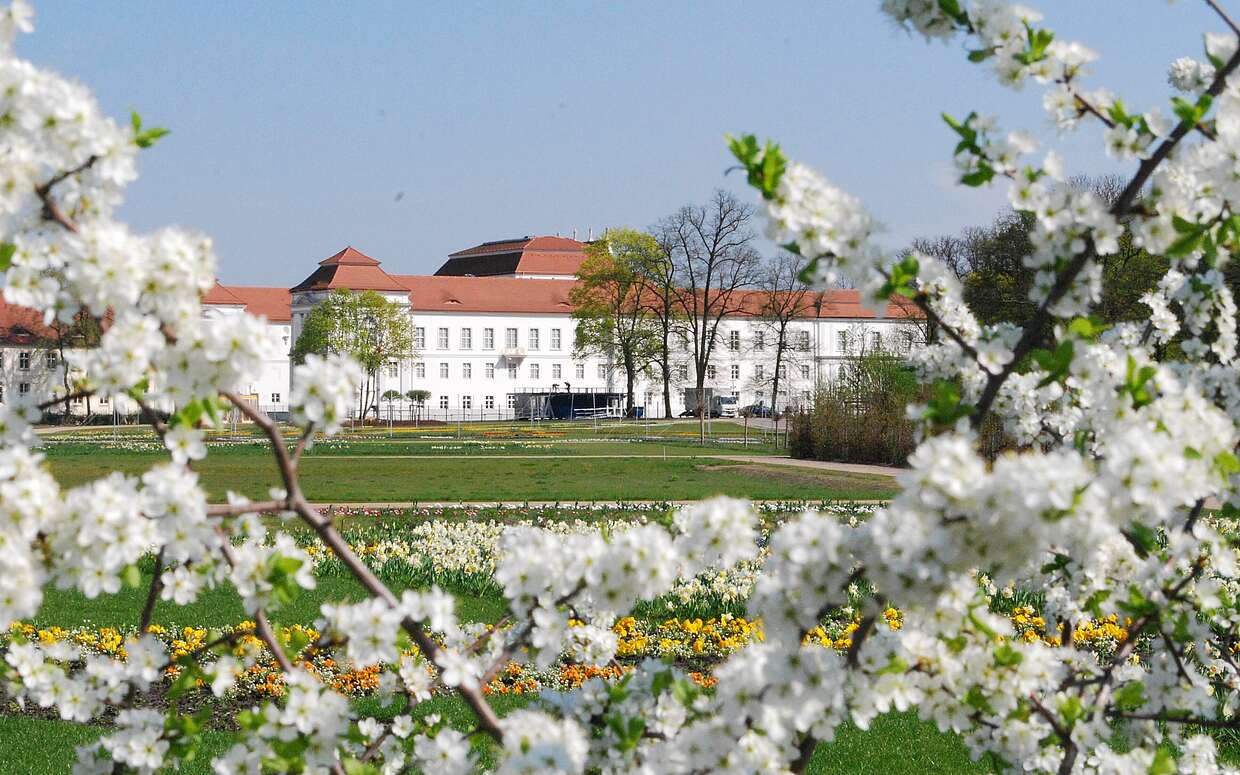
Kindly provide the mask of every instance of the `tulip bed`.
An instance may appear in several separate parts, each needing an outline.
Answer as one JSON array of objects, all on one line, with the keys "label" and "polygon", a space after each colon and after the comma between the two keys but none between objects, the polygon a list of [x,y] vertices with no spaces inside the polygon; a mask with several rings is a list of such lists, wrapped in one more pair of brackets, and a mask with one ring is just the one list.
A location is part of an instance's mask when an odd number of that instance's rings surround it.
[{"label": "tulip bed", "polygon": [[[617,529],[630,523],[668,519],[669,506],[646,505],[629,507],[446,507],[398,511],[343,509],[336,515],[352,548],[394,589],[440,586],[479,603],[476,609],[461,612],[481,636],[496,626],[504,604],[492,577],[500,552],[499,537],[506,526],[529,523],[559,533]],[[764,554],[752,562],[678,581],[670,595],[642,606],[611,624],[618,643],[616,661],[605,665],[583,664],[568,654],[546,670],[512,661],[485,684],[486,693],[518,705],[530,702],[541,692],[572,689],[591,679],[619,680],[644,658],[677,663],[705,691],[715,684],[708,670],[731,652],[763,639],[762,621],[745,619],[745,605]],[[237,665],[231,686],[213,687],[171,665],[162,687],[186,707],[211,706],[213,726],[224,734],[235,727],[235,714],[266,698],[284,695],[282,674],[253,630],[253,622],[237,619],[220,623],[222,611],[211,611],[214,626],[185,617],[186,607],[161,607],[148,631],[165,644],[174,660],[225,636]],[[312,559],[320,589],[280,611],[277,635],[293,658],[352,702],[374,704],[376,717],[399,713],[400,703],[384,708],[400,668],[433,672],[410,643],[402,649],[400,665],[353,666],[316,627],[313,617],[320,599],[338,598],[348,573],[307,531],[293,533]],[[93,653],[124,658],[126,639],[137,635],[132,616],[141,602],[130,600],[130,621],[106,624],[76,620],[62,593],[52,593],[37,623],[21,623],[0,635],[0,651],[24,639],[72,647],[81,659]],[[994,609],[1008,614],[1016,637],[1045,643],[1048,648],[1064,647],[1064,632],[1048,632],[1033,597],[1014,589],[996,589],[983,574],[977,580],[991,594]],[[1067,647],[1108,653],[1127,638],[1126,623],[1113,614],[1076,625]],[[8,707],[0,718],[0,744],[11,734],[67,734],[50,710]],[[860,621],[859,611],[846,607],[828,614],[806,641],[846,653]],[[917,772],[964,771],[985,765],[968,762],[961,747],[947,737],[945,759],[921,764]],[[940,734],[910,718],[895,716],[883,722],[916,736],[919,749],[933,751]],[[850,771],[858,759],[874,753],[868,748],[831,764],[839,749],[825,745],[816,772]],[[765,504],[759,508],[767,529],[811,504],[789,502]],[[833,510],[843,524],[858,525],[873,507],[848,503],[818,504],[814,507]],[[882,614],[887,628],[901,628],[901,612],[893,605]],[[456,698],[437,695],[424,706],[455,708]],[[881,746],[880,725],[856,738]],[[906,771],[889,764],[892,772]]]}]

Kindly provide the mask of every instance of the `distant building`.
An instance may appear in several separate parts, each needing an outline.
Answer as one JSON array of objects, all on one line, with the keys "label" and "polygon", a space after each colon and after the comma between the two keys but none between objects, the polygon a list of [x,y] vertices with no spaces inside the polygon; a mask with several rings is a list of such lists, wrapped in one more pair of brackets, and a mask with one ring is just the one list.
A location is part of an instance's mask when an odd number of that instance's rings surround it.
[{"label": "distant building", "polygon": [[[380,372],[377,394],[424,389],[432,394],[421,415],[439,419],[513,418],[522,394],[566,392],[623,392],[626,380],[618,364],[603,356],[578,357],[574,350],[574,325],[569,294],[584,258],[585,243],[561,237],[540,236],[484,243],[452,254],[433,276],[389,274],[378,261],[349,246],[322,261],[311,274],[291,288],[215,285],[202,299],[207,320],[246,312],[264,317],[277,357],[266,364],[254,382],[241,390],[259,407],[275,416],[287,412],[291,373],[289,353],[310,310],[335,289],[371,290],[408,309],[415,334],[416,358],[386,365]],[[790,326],[790,350],[781,379],[780,409],[808,401],[815,387],[838,376],[840,365],[851,355],[876,345],[902,353],[920,344],[920,325],[908,306],[891,303],[881,319],[862,307],[857,290],[829,290],[814,294],[809,311]],[[761,303],[758,292],[746,292],[745,312],[724,320],[705,384],[720,393],[737,395],[741,405],[771,402],[767,383],[772,375],[774,344],[757,321]],[[15,392],[46,396],[63,378],[59,364],[43,344],[49,334],[33,311],[0,303],[0,399]],[[690,345],[673,336],[673,415],[684,410],[683,388],[695,386]],[[663,416],[662,384],[656,375],[640,375],[634,401],[651,417]],[[379,404],[380,417],[391,410],[407,418],[413,408],[408,400]],[[94,410],[111,410],[95,401]],[[85,411],[80,401],[73,411]]]}]

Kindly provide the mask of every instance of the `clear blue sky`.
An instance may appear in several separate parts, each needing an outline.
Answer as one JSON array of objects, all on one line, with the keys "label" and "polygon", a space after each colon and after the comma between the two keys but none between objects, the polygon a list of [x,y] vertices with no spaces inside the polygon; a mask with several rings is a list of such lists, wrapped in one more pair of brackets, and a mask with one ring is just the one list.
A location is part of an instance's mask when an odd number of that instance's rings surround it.
[{"label": "clear blue sky", "polygon": [[[37,3],[36,32],[18,43],[21,55],[89,83],[110,113],[123,117],[132,109],[174,132],[141,158],[141,178],[131,189],[122,215],[141,229],[172,223],[199,228],[215,238],[224,282],[291,285],[310,272],[316,261],[351,243],[397,273],[430,273],[450,252],[485,240],[623,225],[644,227],[683,204],[704,200],[717,185],[742,190],[722,140],[725,132],[751,131],[779,139],[788,151],[863,198],[888,228],[889,245],[989,221],[1002,205],[1003,191],[966,192],[951,185],[951,136],[938,113],[995,112],[1006,128],[1029,128],[1045,140],[1058,143],[1041,110],[1039,88],[1014,94],[999,87],[954,44],[929,46],[900,32],[866,0],[802,2],[445,2],[47,0]],[[1202,2],[1153,0],[1031,0],[1061,37],[1081,40],[1102,54],[1090,83],[1109,87],[1140,109],[1167,103],[1166,65],[1178,55],[1201,55],[1201,32],[1221,27]],[[1101,152],[1100,135],[1092,128],[1060,145],[1072,171],[1094,174],[1118,169]]]}]

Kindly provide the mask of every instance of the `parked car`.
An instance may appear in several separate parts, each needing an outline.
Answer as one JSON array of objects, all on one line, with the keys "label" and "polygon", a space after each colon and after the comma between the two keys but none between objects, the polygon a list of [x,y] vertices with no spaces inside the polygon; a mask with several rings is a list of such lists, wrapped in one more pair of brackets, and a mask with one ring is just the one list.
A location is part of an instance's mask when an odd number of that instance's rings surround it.
[{"label": "parked car", "polygon": [[[679,414],[679,417],[684,418],[690,418],[699,416],[696,409],[687,409]],[[708,416],[711,418],[721,418],[722,414],[721,410],[717,407],[711,409]]]},{"label": "parked car", "polygon": [[750,417],[755,417],[768,418],[773,416],[772,408],[762,404],[753,404],[742,408],[740,412],[741,416]]}]

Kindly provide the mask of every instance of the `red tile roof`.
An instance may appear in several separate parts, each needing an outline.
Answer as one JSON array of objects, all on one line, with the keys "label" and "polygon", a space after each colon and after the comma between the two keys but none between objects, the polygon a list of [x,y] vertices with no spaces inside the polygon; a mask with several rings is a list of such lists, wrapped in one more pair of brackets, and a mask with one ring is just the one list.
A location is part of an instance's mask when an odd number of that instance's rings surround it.
[{"label": "red tile roof", "polygon": [[349,246],[339,252],[319,262],[319,266],[333,266],[340,265],[363,266],[379,266],[380,262],[358,251],[350,246]]},{"label": "red tile roof", "polygon": [[242,306],[245,302],[234,294],[226,287],[216,280],[212,288],[203,295],[202,301],[204,304],[219,305]]},{"label": "red tile roof", "polygon": [[[800,304],[805,310],[798,318],[859,318],[872,319],[878,316],[862,304],[860,292],[854,289],[827,289],[822,291],[808,291]],[[740,302],[741,310],[738,314],[752,316],[761,314],[769,299],[769,293],[755,290],[739,291],[742,295]],[[922,318],[922,313],[905,297],[892,297],[884,311],[884,318]],[[816,309],[821,298],[821,310]]]},{"label": "red tile roof", "polygon": [[401,284],[379,267],[380,262],[365,255],[350,246],[319,263],[319,268],[291,290],[298,291],[347,289],[351,290],[408,291],[408,287]]},{"label": "red tile roof", "polygon": [[410,296],[411,308],[415,311],[569,314],[573,311],[567,295],[576,282],[571,280],[527,279],[503,277],[406,276],[396,277],[412,289]]},{"label": "red tile roof", "polygon": [[441,276],[551,275],[574,276],[584,260],[586,244],[572,239],[555,236],[538,236],[484,243],[452,254],[435,274]]},{"label": "red tile roof", "polygon": [[291,295],[289,290],[282,288],[243,286],[222,286],[245,305],[245,309],[249,314],[265,316],[269,322],[291,322]]},{"label": "red tile roof", "polygon": [[56,339],[56,333],[51,327],[44,324],[42,314],[30,308],[9,304],[0,294],[0,342],[7,344],[37,344],[39,340]]}]

